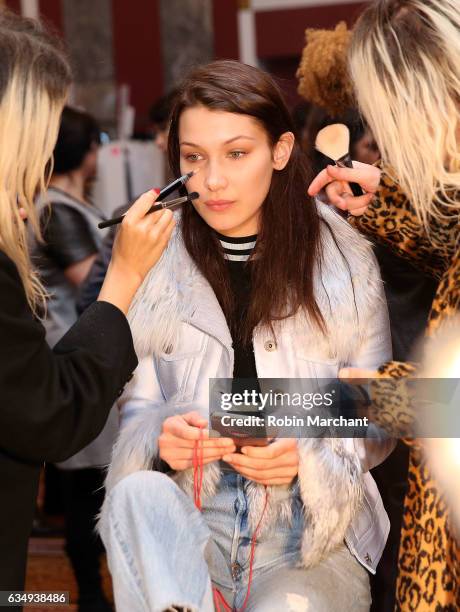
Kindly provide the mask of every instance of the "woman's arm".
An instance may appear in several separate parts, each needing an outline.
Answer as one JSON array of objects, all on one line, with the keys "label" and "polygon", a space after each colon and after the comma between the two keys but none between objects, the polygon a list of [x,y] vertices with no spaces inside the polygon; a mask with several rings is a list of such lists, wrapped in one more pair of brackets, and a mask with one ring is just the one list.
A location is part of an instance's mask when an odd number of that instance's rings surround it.
[{"label": "woman's arm", "polygon": [[53,202],[50,208],[42,210],[41,219],[42,233],[45,244],[44,248],[49,256],[60,266],[69,282],[78,287],[85,280],[98,252],[98,248],[91,233],[87,222],[81,213],[77,210],[64,203],[58,202]]},{"label": "woman's arm", "polygon": [[[393,361],[387,361],[380,366],[376,372],[348,371],[343,373],[344,377],[356,376],[361,377],[373,377],[370,387],[371,395],[371,417],[373,421],[391,435],[402,437],[413,437],[416,433],[417,403],[414,399],[414,390],[411,384],[407,384],[406,379],[417,376],[417,369],[415,365],[410,363]],[[428,331],[430,336],[451,317],[457,314],[460,310],[460,250],[458,250],[448,269],[443,275],[436,292],[428,322]],[[406,440],[407,443],[414,444],[414,440]]]},{"label": "woman's arm", "polygon": [[[447,266],[445,253],[432,243],[423,225],[418,218],[408,198],[386,170],[365,164],[353,162],[356,167],[350,169],[329,166],[316,177],[309,187],[308,193],[315,196],[324,188],[329,202],[341,210],[349,211],[349,222],[363,233],[392,249],[398,255],[409,260],[423,272],[438,279]],[[366,192],[364,196],[354,197],[349,189],[348,181],[359,183]]]},{"label": "woman's arm", "polygon": [[69,457],[92,441],[101,430],[110,409],[137,363],[130,330],[125,315],[135,293],[150,269],[158,261],[173,231],[174,221],[170,210],[146,215],[156,197],[155,192],[148,192],[139,198],[126,215],[121,227],[110,267],[111,273],[104,283],[98,302],[90,307],[51,352],[45,340],[45,330],[32,316],[20,278],[14,263],[5,255],[0,252],[0,391],[1,395],[0,426],[0,446],[2,450],[18,458],[35,462],[46,460],[55,461]]},{"label": "woman's arm", "polygon": [[364,212],[360,215],[349,215],[349,222],[360,231],[388,247],[395,253],[401,257],[408,260],[422,272],[438,279],[445,269],[446,263],[445,253],[436,245],[431,240],[422,222],[418,219],[409,199],[398,185],[383,168],[379,187],[374,198]]},{"label": "woman's arm", "polygon": [[110,303],[99,303],[90,308],[56,346],[53,352],[45,342],[45,329],[33,318],[27,303],[20,279],[13,262],[0,253],[0,385],[1,400],[0,421],[0,448],[15,457],[35,462],[63,460],[88,444],[102,429],[113,401],[124,386],[137,364],[128,323],[124,315]]}]

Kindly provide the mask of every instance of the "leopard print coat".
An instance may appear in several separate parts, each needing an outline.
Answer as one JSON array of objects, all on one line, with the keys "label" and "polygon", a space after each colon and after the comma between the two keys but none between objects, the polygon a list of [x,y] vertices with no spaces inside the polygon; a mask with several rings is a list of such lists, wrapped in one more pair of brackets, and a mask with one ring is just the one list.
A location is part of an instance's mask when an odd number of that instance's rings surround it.
[{"label": "leopard print coat", "polygon": [[[412,441],[409,462],[409,486],[405,501],[400,545],[396,605],[396,612],[452,612],[460,610],[460,544],[453,534],[448,511],[420,448]],[[433,276],[439,282],[429,317],[426,335],[432,338],[446,321],[460,310],[460,222],[459,213],[447,208],[442,219],[431,218],[428,232],[418,219],[407,197],[384,170],[380,189],[374,201],[362,216],[350,218],[350,222],[362,232],[390,248],[402,257],[407,258],[421,270]],[[381,366],[374,391],[374,413],[378,422],[398,436],[404,435],[411,418],[410,396],[399,393],[398,383],[392,382],[391,378],[406,377],[414,373],[415,365],[392,361]]]}]

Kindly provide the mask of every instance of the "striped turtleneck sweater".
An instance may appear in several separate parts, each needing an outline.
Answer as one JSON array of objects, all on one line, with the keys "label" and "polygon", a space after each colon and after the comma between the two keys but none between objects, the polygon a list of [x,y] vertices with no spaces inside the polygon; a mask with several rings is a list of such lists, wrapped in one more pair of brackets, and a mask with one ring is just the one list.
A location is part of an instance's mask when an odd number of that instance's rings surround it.
[{"label": "striped turtleneck sweater", "polygon": [[[235,238],[227,237],[217,233],[218,237],[223,248],[235,301],[235,322],[233,326],[228,322],[232,334],[234,353],[234,369],[233,373],[234,383],[234,392],[236,391],[235,384],[235,379],[253,379],[255,385],[257,380],[257,373],[252,343],[244,344],[237,333],[235,327],[246,318],[247,310],[249,305],[251,289],[251,263],[247,261],[254,248],[257,239],[256,235]],[[236,387],[240,387],[240,384],[236,383]]]},{"label": "striped turtleneck sweater", "polygon": [[225,257],[226,260],[234,262],[242,262],[247,261],[256,243],[257,235],[245,237],[232,238],[217,234],[224,251]]}]

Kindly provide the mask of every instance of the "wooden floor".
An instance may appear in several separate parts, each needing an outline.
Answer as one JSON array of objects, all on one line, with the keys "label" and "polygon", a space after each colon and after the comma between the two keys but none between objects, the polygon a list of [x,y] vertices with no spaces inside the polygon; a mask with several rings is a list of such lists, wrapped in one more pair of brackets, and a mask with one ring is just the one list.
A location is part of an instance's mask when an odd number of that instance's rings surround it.
[{"label": "wooden floor", "polygon": [[[78,596],[77,589],[70,563],[64,551],[64,540],[60,538],[45,538],[41,537],[30,539],[26,585],[26,591],[69,591],[71,605],[40,607],[35,606],[23,608],[27,612],[58,612],[77,611],[76,603]],[[111,582],[105,559],[103,565],[103,580],[104,590],[109,601],[113,601]]]}]

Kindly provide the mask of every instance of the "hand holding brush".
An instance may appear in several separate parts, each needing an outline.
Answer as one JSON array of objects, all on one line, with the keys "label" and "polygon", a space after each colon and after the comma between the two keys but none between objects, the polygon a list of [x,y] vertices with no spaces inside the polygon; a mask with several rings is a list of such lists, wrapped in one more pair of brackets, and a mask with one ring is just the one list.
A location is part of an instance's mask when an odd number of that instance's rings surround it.
[{"label": "hand holding brush", "polygon": [[[162,209],[174,209],[187,202],[190,202],[199,197],[198,192],[193,192],[184,196],[168,201],[161,201],[166,197],[176,190],[184,186],[191,177],[197,173],[197,171],[192,171],[176,179],[161,189],[156,199],[156,204],[150,208],[147,214],[149,214]],[[127,213],[119,216],[102,222],[98,224],[98,228],[102,229],[121,223]]]},{"label": "hand holding brush", "polygon": [[354,215],[359,215],[363,213],[373,198],[379,186],[381,173],[379,169],[373,166],[351,160],[348,150],[349,146],[349,130],[344,124],[333,124],[318,132],[315,147],[324,155],[330,159],[331,163],[327,168],[320,172],[310,185],[308,191],[309,195],[315,196],[325,187],[330,203],[343,210],[347,210]]}]

